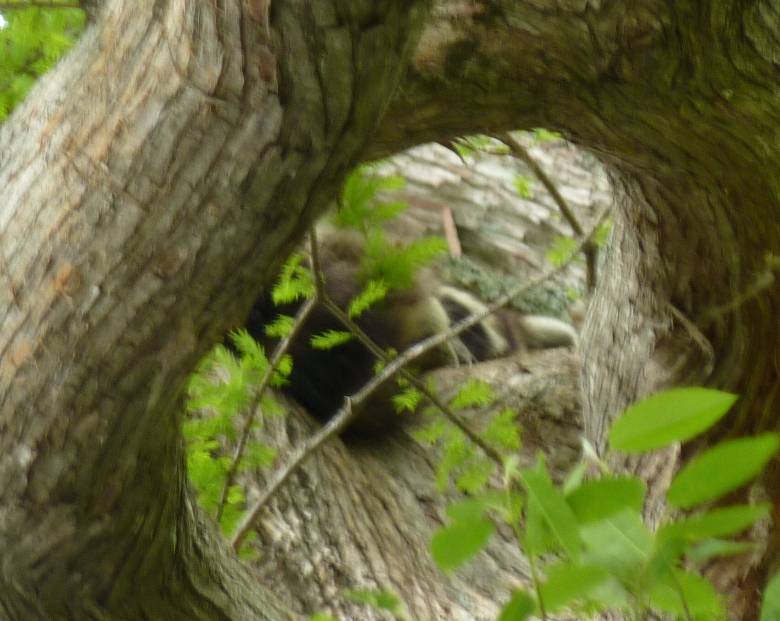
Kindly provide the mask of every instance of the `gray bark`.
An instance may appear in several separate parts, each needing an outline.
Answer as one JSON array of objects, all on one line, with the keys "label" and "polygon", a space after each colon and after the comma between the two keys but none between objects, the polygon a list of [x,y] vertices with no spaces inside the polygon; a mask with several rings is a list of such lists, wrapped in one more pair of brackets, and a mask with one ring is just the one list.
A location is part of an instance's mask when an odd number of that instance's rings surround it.
[{"label": "gray bark", "polygon": [[[432,534],[446,522],[445,505],[464,498],[449,485],[443,493],[435,485],[435,471],[440,459],[438,451],[419,444],[411,436],[422,424],[418,419],[371,437],[353,435],[330,443],[305,461],[290,481],[264,508],[257,521],[258,538],[252,543],[259,556],[252,564],[263,584],[306,616],[323,610],[342,619],[384,619],[368,606],[351,603],[341,594],[344,589],[392,590],[402,598],[406,615],[416,619],[495,620],[511,588],[530,587],[530,571],[511,530],[506,527],[473,562],[454,574],[444,574],[434,565],[429,549]],[[477,377],[491,385],[499,399],[487,410],[466,411],[462,416],[468,425],[480,430],[491,417],[508,407],[516,409],[523,432],[523,447],[519,455],[521,467],[533,467],[540,452],[544,453],[551,475],[560,481],[580,457],[581,423],[577,356],[571,351],[555,350],[520,354],[471,367],[443,369],[431,374],[441,397],[447,401],[470,378]],[[294,414],[285,420],[271,419],[257,439],[276,448],[282,457],[312,432],[312,422],[291,403]],[[267,473],[257,472],[244,480],[250,502],[265,488]]]}]

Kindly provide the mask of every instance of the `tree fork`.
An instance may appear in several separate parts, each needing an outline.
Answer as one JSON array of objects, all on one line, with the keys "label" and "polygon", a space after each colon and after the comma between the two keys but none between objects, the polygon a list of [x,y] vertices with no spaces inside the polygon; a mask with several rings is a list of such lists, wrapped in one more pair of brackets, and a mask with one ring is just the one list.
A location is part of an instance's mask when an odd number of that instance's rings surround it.
[{"label": "tree fork", "polygon": [[[553,9],[515,0],[436,0],[428,13],[424,2],[347,3],[274,0],[270,15],[238,2],[111,1],[69,54],[0,129],[0,237],[6,306],[0,308],[0,546],[3,550],[2,603],[20,619],[35,607],[53,617],[86,615],[89,606],[127,619],[157,612],[171,619],[282,615],[260,606],[249,579],[193,508],[186,488],[178,426],[184,380],[201,355],[241,318],[286,251],[336,192],[344,173],[358,161],[426,140],[541,126],[560,131],[610,165],[619,193],[612,256],[589,315],[583,342],[586,431],[600,447],[610,420],[630,402],[663,386],[695,382],[735,391],[743,397],[716,437],[777,428],[780,293],[776,286],[756,287],[780,251],[776,74],[776,15],[767,3],[692,2],[560,3]],[[774,525],[763,562],[747,581],[760,587],[779,545]],[[715,356],[711,372],[691,331],[669,308],[683,314],[710,343]],[[750,620],[757,598],[752,587],[733,599],[735,616]],[[663,480],[670,470],[658,460],[624,466]],[[727,588],[733,596],[742,584],[739,566],[726,564]],[[777,502],[780,482],[776,468],[764,480],[767,496]]]}]

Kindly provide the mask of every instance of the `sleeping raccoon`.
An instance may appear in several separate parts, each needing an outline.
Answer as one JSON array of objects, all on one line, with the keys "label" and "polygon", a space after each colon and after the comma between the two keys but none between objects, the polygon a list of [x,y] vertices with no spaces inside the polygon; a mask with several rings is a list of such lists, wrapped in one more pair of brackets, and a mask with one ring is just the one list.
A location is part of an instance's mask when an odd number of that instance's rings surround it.
[{"label": "sleeping raccoon", "polygon": [[[313,349],[309,344],[312,336],[331,330],[342,331],[345,327],[323,306],[317,304],[288,350],[294,363],[285,390],[313,416],[324,422],[333,416],[344,403],[345,397],[356,393],[373,377],[376,358],[359,340],[354,339],[328,350]],[[381,349],[401,352],[423,339],[448,330],[451,325],[487,307],[468,292],[440,284],[428,270],[418,272],[410,289],[390,292],[382,302],[372,307],[354,321]],[[412,363],[420,371],[453,364],[475,362],[508,355],[513,351],[576,345],[578,335],[571,326],[557,319],[524,315],[510,310],[502,310],[486,318],[465,332],[454,342],[434,349]],[[325,278],[325,292],[343,310],[363,289],[360,276],[362,252],[361,240],[346,233],[324,235],[320,241],[320,266]],[[390,399],[397,391],[395,379],[383,383],[356,415],[351,430],[368,431],[397,419]],[[274,320],[278,314],[294,315],[302,303],[275,306],[270,296],[262,296],[251,309],[246,325],[248,333],[269,348],[276,344],[264,335],[264,326]]]}]

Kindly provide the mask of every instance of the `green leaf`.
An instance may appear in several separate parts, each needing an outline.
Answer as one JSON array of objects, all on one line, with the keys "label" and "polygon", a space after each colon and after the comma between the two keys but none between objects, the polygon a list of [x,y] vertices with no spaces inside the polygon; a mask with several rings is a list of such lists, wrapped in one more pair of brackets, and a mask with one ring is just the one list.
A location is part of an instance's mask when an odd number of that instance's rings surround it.
[{"label": "green leaf", "polygon": [[351,601],[358,603],[369,605],[378,610],[386,610],[397,617],[402,611],[402,602],[399,596],[395,592],[384,590],[379,591],[367,590],[344,590],[343,595]]},{"label": "green leaf", "polygon": [[485,511],[493,507],[495,500],[492,496],[484,495],[450,504],[446,509],[446,515],[454,522],[472,522],[482,519]]},{"label": "green leaf", "polygon": [[251,371],[251,375],[261,375],[267,368],[269,362],[265,354],[265,350],[249,333],[245,328],[241,328],[230,333],[229,336],[242,358],[241,362]]},{"label": "green leaf", "polygon": [[621,478],[606,478],[586,482],[574,492],[567,496],[566,500],[580,523],[588,523],[606,518],[626,508],[632,509],[637,513],[641,512],[643,506],[645,493],[645,486],[642,481],[634,477],[625,477]]},{"label": "green leaf", "polygon": [[637,452],[653,450],[677,442],[682,442],[696,436],[716,423],[730,408],[738,396],[729,393],[698,387],[688,387],[675,389],[654,395],[632,406],[613,424],[608,442],[612,448],[627,452]]},{"label": "green leaf", "polygon": [[732,535],[739,533],[751,526],[758,520],[768,514],[771,505],[767,503],[754,506],[740,505],[716,509],[699,515],[687,517],[662,527],[658,532],[657,537],[661,540],[673,537],[678,537],[689,543],[713,537],[720,537]]},{"label": "green leaf", "polygon": [[491,404],[495,401],[496,397],[495,393],[490,385],[482,379],[470,378],[463,386],[459,388],[457,393],[451,401],[449,405],[452,410],[459,410],[471,407],[479,407]]},{"label": "green leaf", "polygon": [[431,549],[434,560],[442,570],[449,571],[457,569],[482,549],[495,531],[494,523],[482,518],[472,520],[456,522],[451,526],[440,529],[434,536],[431,543]]},{"label": "green leaf", "polygon": [[311,345],[314,349],[328,350],[340,345],[348,342],[354,338],[354,334],[350,332],[344,331],[328,330],[324,333],[312,336],[310,341]]},{"label": "green leaf", "polygon": [[[408,209],[408,204],[404,201],[391,201],[389,202],[377,202],[372,207],[370,220],[372,224],[380,225],[385,222],[392,220]],[[399,178],[403,181],[403,176]]]},{"label": "green leaf", "polygon": [[572,252],[574,252],[578,245],[577,241],[571,238],[562,236],[558,236],[553,240],[553,244],[551,246],[546,252],[546,256],[548,260],[553,266],[558,267],[571,256]]},{"label": "green leaf", "polygon": [[513,183],[519,194],[522,198],[530,198],[532,194],[530,186],[532,178],[527,176],[514,175]]},{"label": "green leaf", "polygon": [[764,591],[762,602],[760,617],[760,621],[776,621],[780,620],[780,572],[769,581]]},{"label": "green leaf", "polygon": [[274,338],[283,338],[287,336],[291,333],[294,323],[294,318],[287,315],[277,315],[275,319],[272,322],[265,325],[264,330],[267,337]]},{"label": "green leaf", "polygon": [[570,495],[580,487],[583,483],[584,478],[588,468],[588,462],[584,459],[582,457],[569,474],[563,486],[563,491],[566,496]]},{"label": "green leaf", "polygon": [[744,438],[720,444],[707,451],[685,466],[674,479],[667,494],[667,500],[673,506],[687,509],[699,504],[722,497],[725,494],[744,485],[757,475],[777,452],[780,442],[776,433],[768,433],[752,438]]},{"label": "green leaf", "polygon": [[712,559],[712,558],[734,556],[747,553],[752,553],[755,549],[755,544],[748,542],[742,542],[717,539],[710,539],[702,542],[687,551],[687,557],[689,558],[700,566]]},{"label": "green leaf", "polygon": [[490,478],[495,469],[495,464],[489,459],[485,457],[478,458],[463,466],[462,471],[456,480],[456,487],[461,491],[468,494],[473,494],[481,492],[486,488]]},{"label": "green leaf", "polygon": [[423,267],[442,254],[447,251],[447,244],[443,239],[436,237],[429,237],[417,240],[401,248],[390,242],[386,237],[381,229],[368,230],[365,246],[365,253],[362,263],[361,275],[363,280],[380,280],[384,282],[389,290],[401,290],[408,289],[412,286],[415,274]]},{"label": "green leaf", "polygon": [[350,302],[347,313],[350,318],[354,318],[358,317],[375,303],[384,299],[387,295],[388,289],[384,282],[380,280],[370,280],[366,285],[362,292]]},{"label": "green leaf", "polygon": [[705,619],[714,621],[727,618],[721,599],[710,582],[697,574],[688,573],[681,570],[674,570],[664,581],[655,585],[649,592],[649,600],[652,607],[685,617],[689,612],[693,619]]},{"label": "green leaf", "polygon": [[562,495],[553,485],[546,473],[528,470],[524,470],[520,474],[521,481],[529,493],[528,504],[534,503],[538,508],[545,522],[572,560],[580,559],[582,548],[582,543],[579,533],[579,526],[574,514]]},{"label": "green leaf", "polygon": [[591,594],[596,592],[614,579],[606,569],[598,565],[573,563],[560,563],[551,566],[547,571],[547,580],[541,587],[541,597],[545,610],[549,613],[557,611],[576,600],[588,599]]},{"label": "green leaf", "polygon": [[533,597],[525,591],[514,591],[509,601],[502,608],[498,621],[524,621],[536,612],[536,604]]},{"label": "green leaf", "polygon": [[272,290],[272,297],[274,304],[278,305],[287,304],[294,302],[301,298],[309,298],[313,296],[315,292],[311,271],[302,264],[304,258],[297,253],[290,256],[281,271],[278,279]]},{"label": "green leaf", "polygon": [[561,134],[557,132],[550,131],[546,129],[542,128],[534,128],[532,132],[534,139],[538,142],[548,142],[555,141],[561,139]]},{"label": "green leaf", "polygon": [[399,394],[392,397],[393,405],[398,413],[405,411],[414,412],[417,407],[424,396],[421,392],[414,388],[408,388]]},{"label": "green leaf", "polygon": [[521,427],[517,421],[517,412],[508,408],[492,418],[483,433],[483,438],[486,443],[508,451],[517,452],[521,446]]},{"label": "green leaf", "polygon": [[246,443],[244,454],[241,463],[241,470],[263,468],[272,466],[277,456],[277,451],[275,448],[261,444],[256,441]]},{"label": "green leaf", "polygon": [[547,553],[557,553],[561,552],[562,548],[560,544],[553,534],[549,526],[544,518],[544,514],[538,502],[529,497],[525,500],[525,526],[523,534],[522,545],[527,556],[532,557],[537,557]]},{"label": "green leaf", "polygon": [[619,580],[626,582],[633,582],[649,561],[653,546],[653,538],[647,529],[638,513],[628,509],[624,510],[604,520],[585,525],[581,528],[581,536],[587,547],[586,562],[594,563],[604,567]]}]

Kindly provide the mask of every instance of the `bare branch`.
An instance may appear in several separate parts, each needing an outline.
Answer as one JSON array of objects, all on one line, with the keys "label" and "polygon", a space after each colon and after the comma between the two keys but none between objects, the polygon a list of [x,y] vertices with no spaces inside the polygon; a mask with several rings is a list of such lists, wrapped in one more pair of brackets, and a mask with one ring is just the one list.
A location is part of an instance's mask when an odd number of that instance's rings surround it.
[{"label": "bare branch", "polygon": [[290,333],[283,339],[279,343],[275,349],[264,374],[259,383],[254,396],[247,410],[247,416],[230,466],[227,473],[216,512],[216,520],[219,522],[227,500],[228,491],[234,479],[239,463],[244,451],[249,432],[259,409],[261,401],[280,362],[289,349],[290,345],[301,329],[306,319],[318,301],[318,296],[316,292],[299,310],[296,315]]},{"label": "bare branch", "polygon": [[[492,136],[509,147],[511,154],[525,163],[548,191],[577,237],[584,235],[584,230],[566,201],[560,193],[556,186],[523,145],[508,132]],[[590,235],[587,242],[581,247],[586,259],[586,282],[587,290],[590,294],[595,286],[597,279],[598,248],[592,239]]]}]

